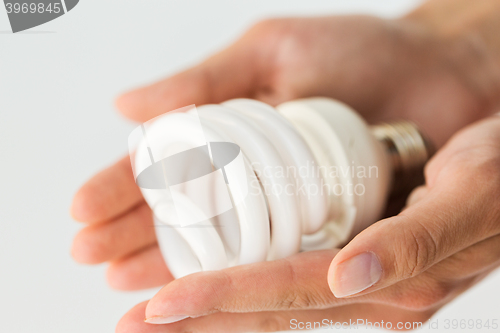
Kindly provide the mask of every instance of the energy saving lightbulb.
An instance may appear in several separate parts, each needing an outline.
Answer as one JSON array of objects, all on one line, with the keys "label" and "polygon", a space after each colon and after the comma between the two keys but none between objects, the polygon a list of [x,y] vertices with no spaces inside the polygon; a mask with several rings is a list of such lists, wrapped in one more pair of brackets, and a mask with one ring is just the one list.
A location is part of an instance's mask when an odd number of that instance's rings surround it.
[{"label": "energy saving lightbulb", "polygon": [[358,233],[381,217],[391,190],[406,179],[412,179],[429,158],[429,146],[415,126],[408,122],[402,122],[370,126],[353,110],[345,104],[326,98],[308,98],[284,103],[275,108],[258,101],[246,99],[231,100],[218,105],[191,106],[177,112],[164,114],[144,124],[131,135],[130,142],[140,142],[131,155],[136,181],[154,214],[157,238],[164,258],[173,275],[177,277],[200,271],[221,269],[236,265],[282,258],[297,252],[337,247],[344,244]]}]

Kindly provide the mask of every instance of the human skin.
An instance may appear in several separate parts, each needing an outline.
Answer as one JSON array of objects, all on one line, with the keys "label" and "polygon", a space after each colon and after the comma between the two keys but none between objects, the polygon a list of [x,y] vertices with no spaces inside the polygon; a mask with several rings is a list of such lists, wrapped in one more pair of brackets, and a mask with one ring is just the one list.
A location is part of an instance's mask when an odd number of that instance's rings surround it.
[{"label": "human skin", "polygon": [[[416,189],[409,198],[407,207],[397,216],[380,221],[359,234],[344,249],[301,253],[282,260],[239,266],[217,271],[196,273],[170,282],[158,292],[152,300],[139,304],[127,313],[118,324],[117,332],[219,332],[274,331],[290,329],[290,320],[321,322],[325,318],[337,322],[355,321],[359,318],[373,322],[390,322],[394,328],[400,322],[423,322],[430,318],[437,310],[483,278],[500,265],[500,115],[477,122],[460,131],[434,156],[425,169],[426,184]],[[359,253],[375,252],[384,270],[380,281],[369,288],[350,297],[335,297],[339,282],[337,273],[344,263]],[[152,322],[164,322],[179,316],[188,316],[192,318],[165,325],[153,325],[143,322],[145,316]]]},{"label": "human skin", "polygon": [[[77,261],[90,264],[109,262],[108,281],[115,289],[132,290],[166,285],[151,301],[139,304],[120,321],[116,332],[210,332],[267,331],[289,329],[289,320],[316,321],[326,318],[336,321],[363,318],[372,321],[424,321],[445,304],[493,270],[500,263],[500,198],[500,119],[491,117],[466,128],[450,139],[461,128],[488,116],[498,108],[500,97],[500,44],[491,32],[499,15],[497,5],[491,1],[432,1],[404,18],[390,21],[363,16],[277,19],[260,22],[231,46],[194,67],[157,83],[125,94],[117,100],[117,106],[124,115],[136,121],[143,121],[185,105],[215,103],[238,97],[254,98],[273,104],[302,97],[327,96],[346,102],[371,122],[395,119],[407,119],[416,122],[440,150],[426,167],[426,185],[415,190],[409,199],[407,208],[398,215],[378,222],[361,233],[341,250],[302,253],[283,260],[236,267],[216,272],[199,273],[173,281],[156,244],[151,213],[134,181],[128,156],[95,176],[76,193],[71,210],[73,218],[87,224],[75,237],[72,252]],[[379,279],[367,289],[345,284],[350,259],[365,253],[373,253],[380,268]],[[195,317],[167,325],[151,325],[170,321],[180,314]],[[357,261],[358,272],[367,260]]]}]

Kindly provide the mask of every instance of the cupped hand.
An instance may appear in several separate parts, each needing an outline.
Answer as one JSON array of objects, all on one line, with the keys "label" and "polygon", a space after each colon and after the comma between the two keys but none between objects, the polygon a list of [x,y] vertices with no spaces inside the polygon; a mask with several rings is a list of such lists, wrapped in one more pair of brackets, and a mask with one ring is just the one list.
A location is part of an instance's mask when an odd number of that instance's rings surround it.
[{"label": "cupped hand", "polygon": [[[296,98],[312,96],[329,96],[343,101],[352,106],[372,122],[396,118],[414,120],[438,147],[459,128],[489,113],[491,102],[483,86],[487,78],[477,65],[473,76],[469,70],[471,60],[461,65],[456,51],[466,59],[470,44],[458,39],[443,40],[422,26],[402,20],[390,21],[361,16],[279,19],[264,21],[254,26],[237,42],[199,65],[159,82],[123,95],[116,102],[123,115],[138,121],[144,121],[163,113],[186,105],[214,103],[237,97],[255,98],[274,104]],[[115,165],[93,177],[75,195],[71,211],[74,219],[90,224],[75,237],[72,253],[77,261],[87,263],[111,262],[108,276],[111,286],[120,289],[137,289],[161,285],[171,279],[162,262],[155,240],[151,216],[134,182],[128,158],[124,158]]]},{"label": "cupped hand", "polygon": [[291,330],[312,321],[326,324],[348,322],[359,323],[358,319],[385,324],[385,328],[410,328],[403,326],[425,321],[442,306],[470,287],[500,265],[500,117],[493,117],[461,130],[426,166],[426,184],[413,192],[408,201],[408,206],[397,216],[382,220],[363,231],[341,250],[333,250],[301,253],[281,260],[234,267],[218,271],[196,273],[171,282],[158,292],[152,300],[138,305],[123,317],[117,328],[117,333],[134,332],[243,332]]},{"label": "cupped hand", "polygon": [[[489,58],[465,39],[455,38],[443,39],[434,35],[430,30],[413,22],[383,20],[363,16],[266,20],[256,25],[231,46],[194,67],[157,83],[125,94],[117,100],[118,107],[125,116],[138,121],[144,121],[163,113],[186,105],[214,103],[237,97],[256,98],[274,105],[295,98],[314,96],[324,96],[336,98],[352,106],[371,122],[403,118],[415,121],[439,148],[457,129],[490,113],[493,103],[485,83],[488,79],[487,61],[474,62],[466,61],[472,51],[477,59]],[[155,238],[152,217],[133,179],[129,157],[125,158],[93,177],[75,195],[71,211],[75,219],[87,224],[75,238],[71,253],[78,262],[93,264],[109,261],[108,280],[113,288],[128,290],[147,288],[163,285],[173,279],[162,259]]]}]

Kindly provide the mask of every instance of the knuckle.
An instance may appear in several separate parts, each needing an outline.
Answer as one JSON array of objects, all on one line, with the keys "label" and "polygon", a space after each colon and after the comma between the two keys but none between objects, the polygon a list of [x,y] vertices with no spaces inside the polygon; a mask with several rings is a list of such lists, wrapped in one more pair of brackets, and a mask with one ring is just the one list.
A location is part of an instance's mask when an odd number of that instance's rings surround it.
[{"label": "knuckle", "polygon": [[462,150],[451,158],[448,164],[457,175],[468,181],[475,181],[488,182],[488,179],[495,178],[500,178],[500,154],[498,154],[498,146],[485,143],[478,143]]},{"label": "knuckle", "polygon": [[[481,210],[477,210],[475,214],[470,218],[481,219],[485,221],[484,228],[485,226],[485,232],[490,235],[497,234],[500,230],[500,161],[490,161],[482,166],[481,173],[482,173],[480,183],[476,183],[475,188],[481,193],[476,193],[476,195],[471,202],[479,207],[483,207]],[[488,206],[487,210],[483,208]]]},{"label": "knuckle", "polygon": [[424,286],[419,288],[415,288],[404,297],[403,306],[408,309],[415,310],[421,312],[427,312],[431,310],[441,303],[449,297],[452,291],[452,287],[447,283],[437,281],[433,280],[432,282],[428,282],[428,286]]},{"label": "knuckle", "polygon": [[275,312],[270,316],[266,316],[265,318],[261,319],[257,326],[259,327],[260,331],[267,332],[275,332],[284,330],[290,328],[289,322],[289,318],[287,318],[285,314],[279,312]]},{"label": "knuckle", "polygon": [[397,278],[401,280],[414,277],[426,270],[431,263],[433,263],[436,258],[438,249],[438,244],[431,232],[425,225],[417,221],[413,221],[404,227],[404,236],[401,245],[402,251],[397,251],[396,265],[395,270]]},{"label": "knuckle", "polygon": [[428,192],[428,188],[426,186],[422,185],[421,185],[412,190],[406,201],[406,206],[410,206],[416,203],[426,196]]},{"label": "knuckle", "polygon": [[[469,154],[461,159],[453,161],[459,166],[456,171],[455,179],[461,182],[464,193],[468,193],[467,198],[469,199],[467,204],[472,208],[468,210],[468,217],[471,219],[486,221],[482,224],[484,232],[497,233],[500,229],[500,206],[499,202],[500,194],[500,155],[496,146],[490,146],[485,145],[475,149],[474,154]],[[489,207],[489,210],[477,209],[481,207]]]},{"label": "knuckle", "polygon": [[257,23],[248,30],[248,35],[259,37],[259,42],[267,41],[272,42],[273,48],[276,52],[275,53],[279,55],[282,53],[278,60],[282,61],[289,59],[295,59],[297,54],[302,54],[307,48],[304,47],[306,43],[310,43],[308,36],[302,30],[297,28],[294,19],[284,18],[272,18],[261,21]]},{"label": "knuckle", "polygon": [[293,292],[285,298],[279,301],[279,305],[278,308],[287,310],[298,309],[305,309],[311,307],[315,302],[310,296],[307,292],[301,293]]},{"label": "knuckle", "polygon": [[[438,174],[446,177],[455,182],[458,180],[466,186],[473,185],[478,183],[485,184],[491,183],[491,178],[498,180],[500,177],[500,155],[498,152],[499,146],[490,142],[478,142],[468,145],[464,148],[459,149],[458,147],[448,148],[453,152],[448,159],[446,154],[437,154],[425,165],[424,172],[426,180],[434,179]],[[459,141],[456,145],[465,143]]]},{"label": "knuckle", "polygon": [[433,179],[434,177],[438,172],[440,165],[441,161],[439,157],[441,156],[439,155],[435,155],[425,164],[423,172],[424,172],[424,177],[426,181],[427,185],[428,185],[429,180]]},{"label": "knuckle", "polygon": [[[323,292],[320,287],[310,284],[305,285],[297,276],[296,268],[291,264],[289,260],[285,258],[283,262],[288,271],[288,281],[290,281],[290,286],[281,297],[278,298],[276,308],[288,310],[297,309],[321,308],[330,305],[333,299],[333,294],[330,292]],[[309,280],[305,283],[311,282]]]}]

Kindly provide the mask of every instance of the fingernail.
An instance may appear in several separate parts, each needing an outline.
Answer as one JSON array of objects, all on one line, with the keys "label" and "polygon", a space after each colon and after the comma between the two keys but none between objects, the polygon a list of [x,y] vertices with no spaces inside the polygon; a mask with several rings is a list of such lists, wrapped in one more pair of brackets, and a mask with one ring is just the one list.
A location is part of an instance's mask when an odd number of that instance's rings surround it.
[{"label": "fingernail", "polygon": [[382,268],[376,255],[370,252],[365,252],[339,264],[335,269],[333,280],[333,292],[336,297],[344,297],[356,294],[374,285],[381,278],[382,272]]},{"label": "fingernail", "polygon": [[152,324],[167,324],[177,322],[190,317],[186,315],[175,315],[173,316],[156,316],[148,318],[147,317],[144,321],[147,323]]}]

